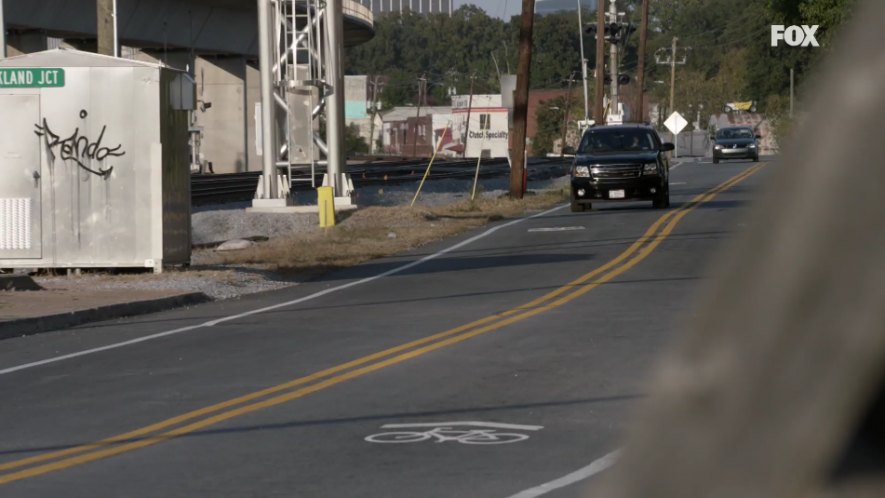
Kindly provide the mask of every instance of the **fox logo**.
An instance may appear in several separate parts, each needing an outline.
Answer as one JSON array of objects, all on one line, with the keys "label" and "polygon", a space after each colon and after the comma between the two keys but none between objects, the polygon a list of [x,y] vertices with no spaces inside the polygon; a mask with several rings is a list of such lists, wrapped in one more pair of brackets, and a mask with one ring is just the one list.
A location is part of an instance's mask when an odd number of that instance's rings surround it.
[{"label": "fox logo", "polygon": [[778,47],[780,41],[784,41],[788,45],[792,47],[819,47],[819,44],[814,35],[820,26],[814,25],[810,26],[806,25],[797,26],[771,25],[771,47]]}]

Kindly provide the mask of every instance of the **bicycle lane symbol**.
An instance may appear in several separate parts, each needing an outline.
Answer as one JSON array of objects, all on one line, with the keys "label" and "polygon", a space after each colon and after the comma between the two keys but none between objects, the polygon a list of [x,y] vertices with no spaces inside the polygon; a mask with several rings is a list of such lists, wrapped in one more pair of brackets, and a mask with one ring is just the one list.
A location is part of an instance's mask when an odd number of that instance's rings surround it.
[{"label": "bicycle lane symbol", "polygon": [[[544,426],[523,425],[485,422],[464,421],[459,422],[418,423],[406,424],[384,424],[381,429],[402,429],[397,431],[383,432],[367,436],[364,440],[371,443],[386,444],[418,443],[426,441],[432,441],[438,443],[452,442],[483,445],[516,443],[529,439],[529,435],[523,432],[540,431]],[[504,432],[506,431],[520,431],[518,432]]]}]

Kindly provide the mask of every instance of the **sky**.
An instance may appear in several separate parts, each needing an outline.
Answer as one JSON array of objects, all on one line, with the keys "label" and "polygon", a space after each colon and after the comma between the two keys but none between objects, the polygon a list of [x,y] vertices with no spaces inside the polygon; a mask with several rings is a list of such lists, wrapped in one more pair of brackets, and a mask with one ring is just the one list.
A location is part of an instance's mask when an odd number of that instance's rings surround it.
[{"label": "sky", "polygon": [[491,16],[509,20],[511,16],[516,15],[520,13],[522,0],[459,0],[454,3],[455,9],[466,4],[473,4],[478,6],[487,12]]},{"label": "sky", "polygon": [[[508,20],[513,16],[521,13],[522,0],[456,0],[454,4],[455,8],[465,4],[473,4],[478,6],[487,12],[491,16],[497,17]],[[591,2],[587,0],[583,0],[584,5],[588,5],[596,2]],[[572,2],[577,8],[577,0],[572,0]],[[536,5],[542,1],[544,0],[536,0]]]}]

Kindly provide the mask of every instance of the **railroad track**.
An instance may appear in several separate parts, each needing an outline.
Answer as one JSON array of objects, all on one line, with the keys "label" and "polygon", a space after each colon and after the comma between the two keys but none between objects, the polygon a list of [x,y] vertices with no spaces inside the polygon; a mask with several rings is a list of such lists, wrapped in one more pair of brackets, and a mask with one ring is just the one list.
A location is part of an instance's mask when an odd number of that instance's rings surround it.
[{"label": "railroad track", "polygon": [[[225,174],[204,174],[192,175],[191,186],[192,200],[195,205],[249,201],[254,197],[261,171]],[[417,182],[421,179],[427,166],[427,159],[419,161],[381,161],[349,166],[348,171],[356,187],[371,185]],[[475,175],[476,160],[457,160],[455,161],[443,161],[434,163],[429,180],[471,178]],[[561,173],[555,166],[562,165],[561,161],[544,159],[531,162],[529,166],[530,179],[544,178]],[[509,167],[506,159],[488,159],[481,164],[480,178],[489,178],[503,176],[509,174]],[[300,191],[313,189],[308,171],[293,175],[293,190]],[[323,171],[317,171],[317,185],[321,182]]]}]

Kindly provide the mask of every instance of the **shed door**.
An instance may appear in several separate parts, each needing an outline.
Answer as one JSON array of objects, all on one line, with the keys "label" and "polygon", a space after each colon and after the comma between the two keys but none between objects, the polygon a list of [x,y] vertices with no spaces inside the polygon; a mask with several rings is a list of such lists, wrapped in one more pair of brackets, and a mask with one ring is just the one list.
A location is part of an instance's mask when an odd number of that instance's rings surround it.
[{"label": "shed door", "polygon": [[36,95],[0,95],[0,123],[2,127],[0,134],[0,205],[0,259],[29,259],[42,257],[41,214],[41,188],[42,180],[40,145],[39,137],[35,133],[35,126],[40,122],[40,98]]}]

